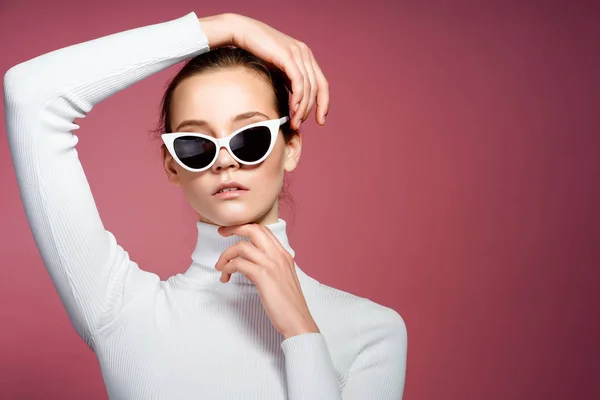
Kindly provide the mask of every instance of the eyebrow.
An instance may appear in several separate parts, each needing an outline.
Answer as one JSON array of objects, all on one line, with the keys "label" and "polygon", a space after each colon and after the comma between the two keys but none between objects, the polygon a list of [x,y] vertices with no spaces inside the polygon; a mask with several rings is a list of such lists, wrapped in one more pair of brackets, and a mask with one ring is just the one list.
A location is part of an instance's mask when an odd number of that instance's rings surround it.
[{"label": "eyebrow", "polygon": [[[180,125],[176,128],[176,132],[185,127],[203,127],[211,125],[207,121],[203,120],[198,120],[192,119],[194,120],[185,120],[179,124]],[[252,118],[256,116],[261,116],[267,119],[271,118],[265,114],[257,111],[253,111],[249,112],[243,113],[232,118],[230,122],[236,122]]]}]

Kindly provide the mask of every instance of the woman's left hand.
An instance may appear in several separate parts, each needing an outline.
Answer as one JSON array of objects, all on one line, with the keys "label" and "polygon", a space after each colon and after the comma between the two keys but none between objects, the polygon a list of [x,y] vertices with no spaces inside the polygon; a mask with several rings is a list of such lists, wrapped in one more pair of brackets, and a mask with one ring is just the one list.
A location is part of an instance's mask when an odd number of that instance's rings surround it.
[{"label": "woman's left hand", "polygon": [[219,228],[219,233],[223,236],[237,235],[249,238],[251,242],[242,241],[231,246],[222,253],[215,266],[217,270],[222,272],[221,282],[227,283],[234,272],[239,272],[255,283],[264,308],[273,325],[286,339],[303,333],[314,332],[320,332],[310,313],[295,270],[294,260],[268,228],[258,224],[247,224]]}]

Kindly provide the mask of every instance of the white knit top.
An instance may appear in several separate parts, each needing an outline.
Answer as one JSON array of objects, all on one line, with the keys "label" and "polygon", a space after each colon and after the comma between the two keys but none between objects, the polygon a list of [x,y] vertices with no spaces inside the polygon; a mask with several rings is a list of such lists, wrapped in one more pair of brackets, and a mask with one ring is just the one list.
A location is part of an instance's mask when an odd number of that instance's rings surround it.
[{"label": "white knit top", "polygon": [[[97,355],[110,399],[219,399],[368,400],[401,399],[404,387],[408,337],[403,320],[395,310],[320,283],[296,267],[303,292],[320,333],[305,333],[284,340],[265,314],[255,284],[237,272],[228,283],[221,283],[214,265],[223,249],[244,238],[219,236],[216,226],[197,222],[198,238],[189,269],[162,282],[156,274],[141,270],[110,232],[104,229],[77,152],[76,118],[83,118],[99,102],[152,74],[209,50],[208,42],[195,13],[174,20],[129,30],[53,51],[13,67],[5,74],[4,87],[8,139],[24,208],[39,252],[77,333]],[[293,257],[286,233],[286,223],[281,219],[269,227]]]}]

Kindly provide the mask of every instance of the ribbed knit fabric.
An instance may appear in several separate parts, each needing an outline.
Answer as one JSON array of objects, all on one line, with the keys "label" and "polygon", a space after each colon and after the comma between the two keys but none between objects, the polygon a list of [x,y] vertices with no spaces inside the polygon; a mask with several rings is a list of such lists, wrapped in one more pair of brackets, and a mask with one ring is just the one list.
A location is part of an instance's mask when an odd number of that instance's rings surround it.
[{"label": "ribbed knit fabric", "polygon": [[[169,66],[209,50],[207,40],[195,13],[174,20],[129,30],[54,51],[13,67],[5,74],[4,87],[8,139],[23,204],[38,250],[76,331],[97,355],[109,396],[113,399],[223,399],[364,400],[401,399],[404,386],[407,345],[406,327],[400,315],[392,309],[322,284],[307,275],[296,265],[297,273],[311,313],[321,332],[302,334],[286,339],[273,327],[263,308],[255,284],[237,272],[228,283],[221,283],[214,264],[223,250],[243,238],[222,238],[214,225],[197,222],[198,239],[189,270],[163,281],[155,274],[141,270],[102,223],[76,150],[79,138],[72,132],[80,128],[73,120],[85,116],[98,103],[121,90]],[[287,238],[285,220],[268,226],[289,252],[294,255]]]}]

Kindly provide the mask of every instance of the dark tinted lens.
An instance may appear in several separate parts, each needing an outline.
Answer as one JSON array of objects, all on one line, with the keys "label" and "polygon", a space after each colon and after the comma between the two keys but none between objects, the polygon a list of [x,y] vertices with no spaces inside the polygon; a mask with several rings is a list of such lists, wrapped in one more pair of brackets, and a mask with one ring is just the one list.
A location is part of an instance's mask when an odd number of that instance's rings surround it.
[{"label": "dark tinted lens", "polygon": [[206,167],[214,158],[216,150],[214,143],[203,138],[188,136],[183,136],[174,140],[174,149],[177,156],[182,162],[182,163],[191,168],[196,169],[200,169]]},{"label": "dark tinted lens", "polygon": [[234,136],[231,141],[230,144],[231,149],[235,156],[244,161],[249,162],[253,162],[257,161],[263,157],[269,149],[271,138],[271,134],[269,128],[262,126],[258,126],[256,127],[248,128]]}]

